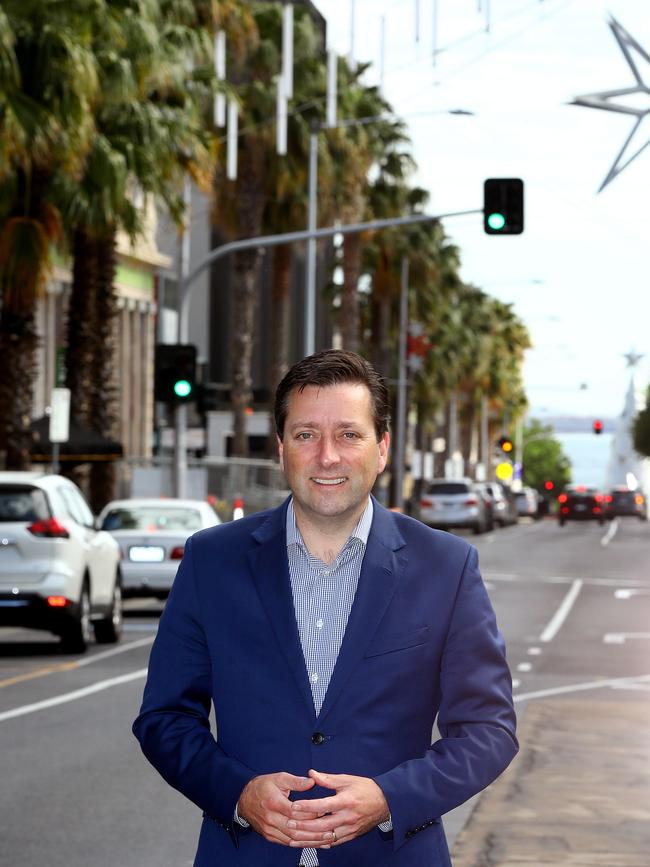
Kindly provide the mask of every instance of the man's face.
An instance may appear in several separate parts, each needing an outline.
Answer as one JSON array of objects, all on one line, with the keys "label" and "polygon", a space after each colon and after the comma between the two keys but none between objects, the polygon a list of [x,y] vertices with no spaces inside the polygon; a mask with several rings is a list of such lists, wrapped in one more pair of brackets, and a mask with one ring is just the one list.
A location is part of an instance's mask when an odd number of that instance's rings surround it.
[{"label": "man's face", "polygon": [[378,443],[373,421],[370,391],[363,384],[342,384],[328,387],[307,386],[302,392],[295,390],[289,394],[283,441],[279,441],[280,461],[298,509],[310,517],[355,517],[361,513],[377,476],[385,468],[389,441],[387,432]]}]

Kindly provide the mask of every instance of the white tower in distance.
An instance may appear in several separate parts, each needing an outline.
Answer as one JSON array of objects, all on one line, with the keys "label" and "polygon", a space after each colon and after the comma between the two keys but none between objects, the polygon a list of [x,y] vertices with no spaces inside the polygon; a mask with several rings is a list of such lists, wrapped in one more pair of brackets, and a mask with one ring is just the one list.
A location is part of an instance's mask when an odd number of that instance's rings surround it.
[{"label": "white tower in distance", "polygon": [[632,351],[624,355],[631,372],[623,410],[619,418],[611,444],[610,453],[606,476],[606,488],[610,489],[616,486],[622,485],[641,488],[646,494],[650,492],[650,460],[644,458],[637,453],[633,447],[632,428],[635,416],[645,405],[644,391],[637,386],[635,373],[638,363],[645,356]]}]

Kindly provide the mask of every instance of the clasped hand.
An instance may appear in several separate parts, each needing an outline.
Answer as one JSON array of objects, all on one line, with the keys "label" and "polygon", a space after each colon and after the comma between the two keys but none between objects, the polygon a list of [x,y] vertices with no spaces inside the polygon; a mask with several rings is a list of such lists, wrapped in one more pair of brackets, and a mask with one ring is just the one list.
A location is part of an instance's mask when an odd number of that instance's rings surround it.
[{"label": "clasped hand", "polygon": [[[299,848],[329,848],[362,835],[388,818],[389,809],[381,788],[370,778],[341,774],[327,774],[310,769],[308,777],[300,777],[285,772],[256,776],[245,786],[238,804],[238,812],[258,833],[271,842]],[[332,790],[337,794],[319,799],[289,801],[289,793],[307,791],[316,785]]]}]

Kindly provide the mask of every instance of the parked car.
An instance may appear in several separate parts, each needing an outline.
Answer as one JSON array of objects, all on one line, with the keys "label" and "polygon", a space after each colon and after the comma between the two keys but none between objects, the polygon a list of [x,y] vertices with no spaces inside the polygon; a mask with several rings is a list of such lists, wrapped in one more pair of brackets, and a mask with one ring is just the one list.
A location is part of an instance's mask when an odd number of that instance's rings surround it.
[{"label": "parked car", "polygon": [[539,506],[540,496],[536,490],[530,487],[524,486],[521,490],[515,493],[515,499],[519,516],[530,517],[537,519],[541,517],[539,511]]},{"label": "parked car", "polygon": [[109,502],[99,515],[98,522],[102,529],[110,533],[120,547],[122,559],[122,577],[124,594],[131,596],[157,596],[163,599],[169,593],[188,538],[195,532],[222,523],[213,508],[205,501],[171,498],[132,498]]},{"label": "parked car", "polygon": [[425,524],[440,529],[471,528],[476,535],[485,531],[491,526],[487,503],[473,481],[466,479],[460,480],[435,480],[426,484],[420,503],[420,518]]},{"label": "parked car", "polygon": [[493,510],[494,522],[498,525],[502,527],[516,523],[518,519],[518,514],[517,507],[514,495],[509,489],[497,482],[486,482],[482,484],[489,494],[493,501]]},{"label": "parked car", "polygon": [[92,625],[97,642],[112,643],[119,641],[122,630],[122,602],[119,546],[109,534],[96,529],[92,513],[78,487],[62,476],[37,472],[0,472],[0,624],[47,630],[61,637],[62,649],[71,652],[84,652],[88,646]]},{"label": "parked car", "polygon": [[631,490],[625,486],[620,486],[611,490],[605,497],[605,514],[606,518],[611,519],[617,516],[634,516],[638,517],[642,520],[647,520],[647,504],[645,496],[639,490]]},{"label": "parked car", "polygon": [[563,526],[567,520],[597,520],[602,525],[605,519],[604,508],[604,495],[596,488],[579,485],[568,485],[558,497],[558,517],[559,525]]}]

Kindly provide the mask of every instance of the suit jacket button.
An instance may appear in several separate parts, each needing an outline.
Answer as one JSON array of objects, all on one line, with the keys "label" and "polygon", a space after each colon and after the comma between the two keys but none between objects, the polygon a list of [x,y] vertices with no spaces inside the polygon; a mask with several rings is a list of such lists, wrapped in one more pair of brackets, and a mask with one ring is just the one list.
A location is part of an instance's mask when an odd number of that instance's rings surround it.
[{"label": "suit jacket button", "polygon": [[311,740],[314,745],[321,745],[325,741],[325,737],[323,733],[319,732],[315,732],[312,736]]}]

